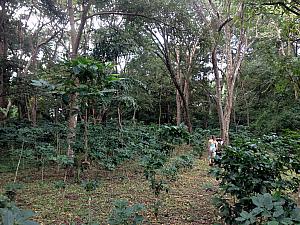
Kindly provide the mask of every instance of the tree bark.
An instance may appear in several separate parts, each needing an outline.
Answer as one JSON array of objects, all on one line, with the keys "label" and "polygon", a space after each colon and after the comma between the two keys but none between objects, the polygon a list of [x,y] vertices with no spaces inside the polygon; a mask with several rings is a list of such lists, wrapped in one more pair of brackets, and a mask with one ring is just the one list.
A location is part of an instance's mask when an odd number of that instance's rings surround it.
[{"label": "tree bark", "polygon": [[176,125],[179,126],[181,122],[181,100],[178,90],[176,90]]},{"label": "tree bark", "polygon": [[[8,90],[9,79],[9,75],[7,69],[7,61],[8,47],[8,43],[6,35],[6,29],[5,29],[7,21],[6,8],[6,0],[2,0],[0,3],[1,8],[0,13],[0,65],[1,63],[0,72],[0,107],[3,108],[7,108],[7,106],[8,102],[6,98]],[[0,111],[0,121],[4,119],[5,119],[5,115],[3,115]]]},{"label": "tree bark", "polygon": [[37,100],[36,96],[33,96],[31,99],[31,122],[33,127],[36,127],[37,123]]},{"label": "tree bark", "polygon": [[[245,53],[248,48],[246,36],[246,29],[244,26],[244,4],[242,1],[237,7],[236,15],[239,16],[240,20],[239,28],[235,30],[234,24],[230,15],[232,0],[226,0],[224,3],[224,15],[221,15],[210,1],[210,4],[212,8],[218,16],[213,18],[215,24],[219,25],[216,27],[212,27],[211,33],[213,40],[213,47],[211,53],[211,57],[216,85],[216,97],[215,95],[217,109],[218,113],[221,136],[225,144],[229,144],[229,130],[232,110],[233,106],[235,82],[239,74],[239,70],[244,57]],[[226,86],[226,94],[224,97],[222,92],[221,75],[219,71],[217,54],[222,54],[225,58],[225,63],[226,67],[223,72],[224,76],[222,81],[226,79],[224,83]],[[237,39],[235,54],[233,54],[232,45],[232,39]],[[224,43],[221,43],[218,37],[220,36],[221,32],[224,36]],[[202,19],[204,14],[203,15],[202,9],[197,9]],[[233,33],[233,31],[238,31],[239,33]],[[220,53],[216,52],[220,48]],[[223,95],[224,99],[221,99]]]},{"label": "tree bark", "polygon": [[216,103],[219,120],[219,122],[221,134],[222,139],[225,140],[224,123],[224,116],[222,102],[222,89],[220,80],[220,76],[218,67],[217,62],[217,46],[215,45],[212,50],[212,60],[213,68],[216,84]]},{"label": "tree bark", "polygon": [[[80,23],[80,24],[76,33],[75,20],[75,18],[73,4],[73,0],[68,0],[67,4],[69,20],[70,24],[71,31],[70,38],[71,48],[70,55],[70,59],[75,59],[78,55],[79,46],[84,27],[86,22],[87,16],[91,3],[91,1],[87,1],[87,4],[85,5],[83,10],[81,14]],[[76,133],[77,119],[79,110],[78,101],[78,93],[75,92],[70,94],[69,109],[68,130],[67,141],[68,145],[67,156],[72,159],[74,159],[74,155],[73,144],[75,143]],[[77,87],[79,86],[79,82],[78,78],[75,78],[75,86]]]},{"label": "tree bark", "polygon": [[[184,81],[184,87],[183,89],[184,95],[186,102],[186,107],[184,116],[189,115],[190,115],[189,111],[190,97],[190,85],[189,80],[185,78]],[[187,118],[185,117],[184,119],[186,122],[188,126],[188,128],[191,127],[192,129],[192,125],[189,117]],[[190,131],[191,133],[191,130]]]},{"label": "tree bark", "polygon": [[[176,124],[178,127],[181,123],[182,107],[182,101],[178,90],[176,90]],[[182,87],[182,76],[180,66],[180,53],[177,47],[175,50],[176,58],[176,62],[177,66],[176,71],[176,80],[180,87]]]}]

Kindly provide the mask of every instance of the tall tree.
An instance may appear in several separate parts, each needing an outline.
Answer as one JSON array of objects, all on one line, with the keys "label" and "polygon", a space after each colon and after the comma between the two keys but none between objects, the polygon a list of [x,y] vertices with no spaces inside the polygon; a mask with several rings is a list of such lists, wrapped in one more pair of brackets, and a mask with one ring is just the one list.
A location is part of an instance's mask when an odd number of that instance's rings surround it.
[{"label": "tall tree", "polygon": [[[1,64],[0,73],[0,107],[2,108],[6,108],[7,106],[7,101],[5,95],[6,95],[9,77],[7,69],[7,65],[8,45],[8,41],[6,27],[8,23],[8,16],[6,10],[7,10],[7,6],[6,5],[7,1],[4,0],[0,2],[0,60]],[[0,112],[1,115],[0,120],[4,116]]]},{"label": "tall tree", "polygon": [[251,36],[251,26],[255,28],[255,22],[255,18],[251,18],[254,22],[250,23],[246,9],[245,1],[236,1],[230,0],[220,1],[202,0],[195,2],[195,9],[199,16],[200,20],[208,26],[210,31],[211,45],[211,60],[214,78],[215,80],[215,100],[217,108],[222,139],[223,139],[227,145],[229,142],[229,130],[233,105],[235,86],[244,57],[255,36]]},{"label": "tall tree", "polygon": [[142,20],[140,18],[137,20],[132,20],[132,24],[136,26],[136,32],[134,35],[138,44],[151,51],[158,57],[160,58],[165,65],[177,93],[176,97],[177,109],[177,124],[181,123],[181,116],[183,113],[183,120],[190,132],[192,131],[192,127],[189,108],[190,102],[190,84],[192,76],[195,72],[195,65],[197,65],[197,56],[201,52],[203,44],[202,30],[196,29],[195,19],[194,15],[189,9],[188,1],[171,1],[167,2],[156,1],[152,2],[142,3],[144,7],[129,8],[137,14],[145,13],[148,16]]}]

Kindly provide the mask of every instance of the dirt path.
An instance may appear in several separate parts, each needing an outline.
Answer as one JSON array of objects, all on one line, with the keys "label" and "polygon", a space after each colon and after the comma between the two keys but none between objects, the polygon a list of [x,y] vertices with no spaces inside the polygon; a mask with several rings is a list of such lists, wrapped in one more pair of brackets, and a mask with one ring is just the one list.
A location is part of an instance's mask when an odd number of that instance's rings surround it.
[{"label": "dirt path", "polygon": [[209,168],[204,160],[197,160],[193,169],[184,173],[180,176],[179,180],[172,185],[172,189],[169,200],[167,203],[169,211],[173,212],[173,216],[170,216],[168,221],[164,221],[164,224],[213,224],[216,218],[215,214],[215,210],[211,203],[212,194],[216,191],[217,187],[216,188],[217,183],[212,177],[208,175]]}]

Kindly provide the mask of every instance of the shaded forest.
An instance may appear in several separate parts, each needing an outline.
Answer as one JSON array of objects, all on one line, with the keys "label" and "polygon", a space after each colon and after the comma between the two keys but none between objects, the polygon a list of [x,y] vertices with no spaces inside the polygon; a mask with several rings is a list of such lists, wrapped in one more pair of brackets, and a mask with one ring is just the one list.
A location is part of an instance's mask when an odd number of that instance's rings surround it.
[{"label": "shaded forest", "polygon": [[[165,0],[118,0],[112,1],[94,0],[0,0],[0,216],[0,224],[247,224],[300,224],[299,194],[300,152],[300,3],[296,0]],[[217,137],[214,165],[208,166],[209,148],[208,141],[212,135]]]}]

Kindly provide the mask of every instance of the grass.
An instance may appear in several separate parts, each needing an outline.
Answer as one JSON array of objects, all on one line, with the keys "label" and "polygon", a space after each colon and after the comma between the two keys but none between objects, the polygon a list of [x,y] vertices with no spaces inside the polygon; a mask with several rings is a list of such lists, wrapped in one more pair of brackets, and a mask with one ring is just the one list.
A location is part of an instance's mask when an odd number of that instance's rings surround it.
[{"label": "grass", "polygon": [[[202,188],[208,185],[211,187],[216,187],[216,181],[208,175],[208,168],[207,163],[202,159],[197,159],[194,168],[190,170],[184,171],[180,174],[175,182],[170,183],[170,192],[162,194],[162,203],[157,220],[155,217],[151,207],[155,201],[155,196],[151,191],[148,182],[144,179],[142,170],[138,162],[132,161],[126,162],[114,171],[110,172],[94,167],[87,173],[83,174],[85,178],[97,179],[99,183],[99,187],[91,194],[92,198],[91,204],[92,218],[102,224],[107,224],[107,219],[113,206],[113,202],[117,199],[127,199],[131,204],[140,203],[144,204],[146,208],[144,215],[145,219],[145,224],[213,224],[215,221],[215,210],[211,203],[212,192]],[[88,201],[89,195],[80,184],[74,183],[72,178],[68,180],[65,190],[57,188],[55,184],[58,180],[62,180],[64,175],[61,169],[58,173],[55,167],[46,171],[43,183],[41,180],[41,173],[35,169],[20,171],[18,182],[24,183],[24,188],[18,191],[17,199],[17,203],[20,207],[34,210],[37,214],[35,220],[42,224],[85,224],[88,220]],[[3,191],[4,186],[13,180],[14,173],[0,173],[0,191]]]}]

